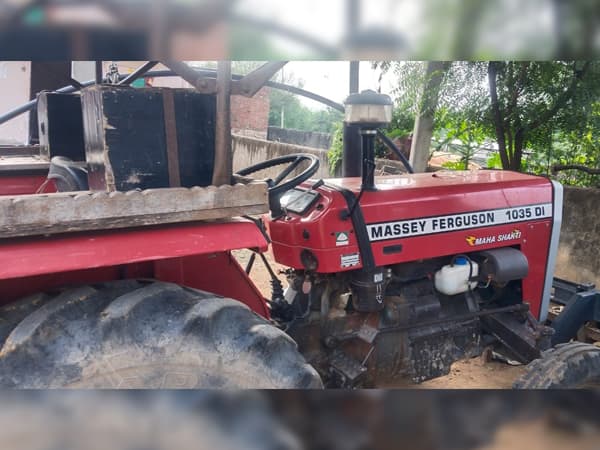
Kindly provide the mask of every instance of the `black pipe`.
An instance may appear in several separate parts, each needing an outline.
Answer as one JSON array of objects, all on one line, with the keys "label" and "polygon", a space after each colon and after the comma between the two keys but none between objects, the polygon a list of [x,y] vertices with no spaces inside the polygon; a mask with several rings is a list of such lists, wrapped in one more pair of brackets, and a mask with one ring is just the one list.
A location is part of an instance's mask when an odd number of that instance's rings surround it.
[{"label": "black pipe", "polygon": [[414,173],[414,170],[407,159],[402,153],[395,145],[391,139],[384,134],[382,130],[377,130],[377,136],[388,148],[394,152],[404,166],[408,173]]},{"label": "black pipe", "polygon": [[371,191],[376,190],[374,179],[375,171],[375,158],[374,145],[377,131],[373,129],[362,129],[360,133],[362,137],[362,186],[361,191]]}]

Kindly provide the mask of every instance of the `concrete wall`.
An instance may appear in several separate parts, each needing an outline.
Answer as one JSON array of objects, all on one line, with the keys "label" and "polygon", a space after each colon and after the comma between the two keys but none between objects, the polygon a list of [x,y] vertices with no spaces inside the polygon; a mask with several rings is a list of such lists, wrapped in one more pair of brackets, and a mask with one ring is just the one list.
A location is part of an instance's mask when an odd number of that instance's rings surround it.
[{"label": "concrete wall", "polygon": [[[314,176],[317,178],[327,178],[331,176],[329,172],[329,165],[326,151],[312,148],[270,141],[244,136],[234,134],[232,139],[233,161],[234,172],[243,168],[277,157],[295,153],[308,153],[318,156],[320,163],[320,167],[318,173]],[[260,177],[274,177],[280,172],[283,166],[265,171]]]},{"label": "concrete wall", "polygon": [[[319,149],[265,140],[244,136],[234,134],[232,139],[233,159],[234,172],[243,168],[280,156],[296,153],[308,153],[318,156],[320,163],[320,168],[314,178],[331,178],[333,177],[327,156],[328,151]],[[376,159],[376,174],[404,172],[404,168],[400,162],[380,159]],[[278,167],[264,172],[261,177],[265,178],[269,177],[273,178],[281,171],[282,167]]]},{"label": "concrete wall", "polygon": [[564,187],[564,200],[563,221],[555,274],[559,277],[576,282],[593,282],[600,289],[600,189]]},{"label": "concrete wall", "polygon": [[318,148],[327,150],[331,147],[332,135],[328,133],[305,131],[269,126],[267,140],[297,145],[314,148]]},{"label": "concrete wall", "polygon": [[[4,61],[0,63],[0,115],[29,101],[31,74],[31,63],[23,61]],[[15,145],[21,145],[26,143],[29,133],[29,114],[26,113],[4,124],[0,125],[0,144]]]}]

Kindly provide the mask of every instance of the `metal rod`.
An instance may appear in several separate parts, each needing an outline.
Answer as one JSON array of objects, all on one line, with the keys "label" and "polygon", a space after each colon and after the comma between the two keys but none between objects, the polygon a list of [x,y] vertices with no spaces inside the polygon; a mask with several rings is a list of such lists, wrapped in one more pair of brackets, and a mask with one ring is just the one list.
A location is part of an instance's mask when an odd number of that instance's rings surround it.
[{"label": "metal rod", "polygon": [[145,63],[139,67],[132,73],[128,75],[122,80],[117,84],[122,85],[129,85],[137,79],[144,76],[144,75],[159,63],[156,61],[150,61]]},{"label": "metal rod", "polygon": [[239,94],[248,97],[254,96],[265,84],[272,77],[282,68],[287,64],[287,61],[272,61],[266,63],[245,76],[238,82],[232,86],[232,94],[234,95]]},{"label": "metal rod", "polygon": [[[285,91],[308,98],[323,104],[341,112],[345,112],[343,105],[321,96],[297,87],[277,82],[268,81],[264,84],[266,86]],[[38,99],[35,99],[0,116],[0,125],[35,108]],[[160,70],[148,72],[141,77],[149,77],[160,78],[164,77],[181,76],[171,70]],[[196,72],[198,76],[207,77],[216,76],[216,71],[212,69],[190,69]],[[58,93],[71,93],[79,90],[71,86],[67,86],[54,91]],[[81,83],[84,88],[95,84],[94,80]],[[232,80],[238,80],[244,77],[240,75],[232,75]],[[128,76],[120,75],[123,80]]]},{"label": "metal rod", "polygon": [[231,183],[233,172],[233,163],[231,141],[231,80],[231,61],[219,61],[217,69],[217,82],[215,132],[215,151],[214,168],[212,184],[217,186]]},{"label": "metal rod", "polygon": [[249,259],[245,269],[245,273],[248,275],[250,275],[250,274],[256,258],[256,253],[252,252]]},{"label": "metal rod", "polygon": [[[196,70],[188,65],[187,63],[179,61],[167,61],[162,63],[168,67],[171,71],[179,76],[193,86],[197,90],[202,93],[214,93],[218,90],[216,87],[217,83],[215,79],[205,77],[202,71]],[[215,73],[213,70],[211,74]]]},{"label": "metal rod", "polygon": [[102,61],[95,61],[95,84],[101,84],[103,80],[103,66]]},{"label": "metal rod", "polygon": [[72,77],[70,77],[69,80],[71,86],[77,90],[81,90],[83,87],[83,85]]},{"label": "metal rod", "polygon": [[349,74],[349,92],[350,94],[359,92],[359,71],[360,65],[359,67],[360,61],[350,61]]}]

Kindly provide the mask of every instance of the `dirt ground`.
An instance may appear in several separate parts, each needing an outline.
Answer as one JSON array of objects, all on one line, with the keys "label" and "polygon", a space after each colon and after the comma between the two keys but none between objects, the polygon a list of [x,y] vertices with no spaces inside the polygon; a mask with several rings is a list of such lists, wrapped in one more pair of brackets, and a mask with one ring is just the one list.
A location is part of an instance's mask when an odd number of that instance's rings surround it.
[{"label": "dirt ground", "polygon": [[[423,389],[508,389],[524,370],[524,366],[513,366],[500,362],[486,362],[479,358],[461,361],[454,364],[450,373],[446,376],[425,382],[417,386],[388,386],[391,387],[413,387]],[[265,297],[270,297],[270,277],[261,260],[257,257],[251,273],[251,277]],[[245,267],[251,254],[248,250],[233,252],[241,265]],[[265,254],[275,273],[285,268],[275,262],[270,252]]]},{"label": "dirt ground", "polygon": [[595,450],[599,450],[600,434],[597,430],[591,430],[586,433],[572,433],[556,429],[550,426],[546,420],[536,420],[529,422],[523,422],[513,423],[500,428],[495,434],[493,442],[489,445],[480,448],[480,450]]}]

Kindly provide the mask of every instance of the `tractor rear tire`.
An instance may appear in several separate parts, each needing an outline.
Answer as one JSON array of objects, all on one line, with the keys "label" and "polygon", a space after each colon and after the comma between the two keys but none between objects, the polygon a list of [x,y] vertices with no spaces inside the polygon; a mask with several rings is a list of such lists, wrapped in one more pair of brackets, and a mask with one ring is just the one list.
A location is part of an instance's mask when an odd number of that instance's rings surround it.
[{"label": "tractor rear tire", "polygon": [[5,318],[0,344],[0,388],[55,388],[64,387],[87,388],[321,388],[322,383],[315,369],[304,360],[292,338],[257,315],[240,302],[174,284],[155,281],[124,280],[69,289],[42,303],[39,296],[34,296],[0,309],[0,317]]},{"label": "tractor rear tire", "polygon": [[535,360],[528,365],[525,373],[512,386],[517,389],[561,389],[590,387],[600,385],[600,347],[590,344],[578,342],[572,342],[559,345],[542,353],[541,358]]}]

